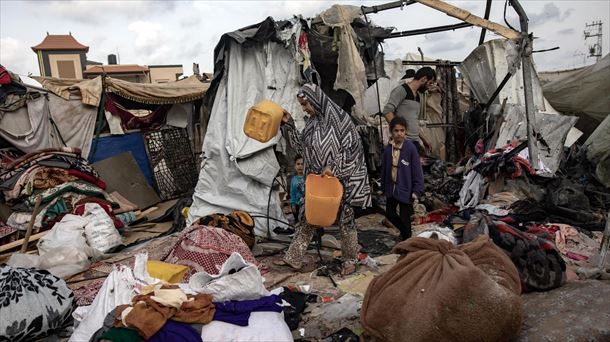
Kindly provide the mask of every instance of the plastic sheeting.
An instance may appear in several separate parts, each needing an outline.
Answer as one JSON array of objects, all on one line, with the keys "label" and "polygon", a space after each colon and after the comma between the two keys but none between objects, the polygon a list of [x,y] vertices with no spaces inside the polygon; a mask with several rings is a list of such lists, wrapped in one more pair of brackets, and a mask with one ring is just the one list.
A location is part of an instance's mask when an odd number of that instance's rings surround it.
[{"label": "plastic sheeting", "polygon": [[[243,132],[243,126],[248,109],[263,99],[268,99],[277,103],[293,114],[298,127],[304,125],[302,109],[296,100],[299,84],[299,68],[292,51],[277,43],[271,42],[258,43],[245,47],[231,39],[225,47],[226,58],[224,72],[218,86],[203,147],[204,158],[189,214],[187,224],[191,224],[196,219],[216,212],[225,213],[237,210],[266,215],[267,211],[267,202],[273,180],[279,170],[279,165],[273,151],[274,146],[280,138],[280,134],[266,143],[261,143],[247,137]],[[271,196],[268,216],[286,221],[278,200],[278,195],[275,190]],[[267,219],[255,218],[256,224],[255,234],[262,236],[267,234]]]},{"label": "plastic sheeting", "polygon": [[587,151],[586,154],[587,159],[595,166],[595,177],[606,187],[610,188],[610,114],[604,120],[587,140],[584,145]]},{"label": "plastic sheeting", "polygon": [[[527,141],[525,109],[525,97],[523,89],[523,73],[516,69],[522,63],[516,63],[519,51],[515,43],[511,40],[498,39],[487,42],[478,47],[467,57],[459,68],[475,96],[482,103],[487,103],[508,72],[513,69],[514,73],[492,104],[499,105],[506,99],[506,107],[504,111],[504,121],[501,127],[496,145],[498,148],[513,140]],[[578,118],[560,115],[548,102],[544,97],[536,71],[532,65],[532,81],[534,104],[536,115],[535,131],[540,137],[536,143],[536,149],[540,164],[533,166],[538,169],[541,176],[553,176],[559,167],[562,158],[564,145],[571,146],[583,133],[573,127]]]},{"label": "plastic sheeting", "polygon": [[364,106],[362,101],[367,86],[366,69],[356,43],[357,37],[351,26],[353,20],[360,17],[362,13],[360,7],[345,5],[334,5],[330,8],[319,15],[325,24],[339,30],[338,55],[338,66],[336,78],[334,86],[335,90],[343,89],[350,93],[355,101],[354,112],[356,116],[367,120],[363,110]]},{"label": "plastic sheeting", "polygon": [[83,158],[88,156],[91,148],[95,127],[97,115],[97,107],[85,104],[78,99],[74,99],[66,100],[54,94],[48,94],[48,104],[51,116],[56,124],[65,145],[69,147],[77,147],[81,149]]},{"label": "plastic sheeting", "polygon": [[[517,59],[518,49],[514,42],[510,40],[496,39],[487,42],[474,49],[458,68],[463,74],[467,83],[470,87],[476,98],[482,103],[487,103],[497,88],[511,68],[511,64]],[[507,103],[525,106],[525,100],[523,88],[523,74],[520,70],[516,70],[515,74],[513,75],[494,100],[493,104],[501,104],[504,99],[507,98]],[[548,102],[544,97],[536,71],[532,65],[532,82],[534,99],[535,111],[558,114],[558,113]]]},{"label": "plastic sheeting", "polygon": [[539,74],[542,84],[544,95],[555,108],[562,112],[572,114],[584,114],[597,121],[600,122],[610,114],[610,55],[607,55],[595,64],[586,67],[570,70],[551,72],[543,72]]},{"label": "plastic sheeting", "polygon": [[51,121],[52,117],[49,108],[49,102],[43,94],[35,94],[33,98],[28,99],[25,106],[20,108],[13,112],[6,113],[0,120],[0,136],[17,148],[22,151],[28,153],[47,148],[57,148],[62,146],[58,133]]}]

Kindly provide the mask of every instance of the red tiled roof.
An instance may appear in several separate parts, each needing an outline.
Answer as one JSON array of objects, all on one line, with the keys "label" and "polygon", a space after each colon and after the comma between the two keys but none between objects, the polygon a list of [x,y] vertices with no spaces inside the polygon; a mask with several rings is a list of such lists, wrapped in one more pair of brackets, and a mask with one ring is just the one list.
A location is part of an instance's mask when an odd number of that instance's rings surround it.
[{"label": "red tiled roof", "polygon": [[134,73],[149,72],[149,69],[146,67],[138,65],[94,65],[84,71],[84,74],[101,74],[105,72],[106,74],[121,73]]},{"label": "red tiled roof", "polygon": [[41,50],[84,50],[88,53],[89,47],[84,45],[80,43],[71,35],[47,35],[41,43],[35,46],[31,47],[34,52]]}]

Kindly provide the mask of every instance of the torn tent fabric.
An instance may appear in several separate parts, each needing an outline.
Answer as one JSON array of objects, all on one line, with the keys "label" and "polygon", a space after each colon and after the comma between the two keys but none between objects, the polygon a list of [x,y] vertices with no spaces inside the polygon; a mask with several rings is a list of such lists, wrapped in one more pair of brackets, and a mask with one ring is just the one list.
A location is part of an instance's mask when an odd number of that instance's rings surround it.
[{"label": "torn tent fabric", "polygon": [[[132,129],[157,129],[164,125],[166,120],[167,114],[170,108],[170,105],[152,105],[139,103],[128,99],[126,99],[114,94],[107,94],[105,105],[105,110],[118,117],[121,119],[123,129],[127,130]],[[137,115],[134,113],[140,113]]]},{"label": "torn tent fabric", "polygon": [[[227,213],[237,210],[245,211],[251,214],[263,215],[283,221],[287,221],[280,207],[276,191],[271,189],[274,179],[280,168],[273,150],[280,137],[279,135],[264,144],[249,138],[243,134],[243,124],[249,108],[264,99],[268,99],[278,104],[294,115],[298,125],[302,125],[303,113],[296,99],[300,77],[298,63],[294,57],[295,51],[288,49],[283,45],[275,42],[275,25],[273,20],[267,20],[260,24],[225,35],[215,50],[216,61],[214,81],[211,86],[215,93],[209,95],[214,101],[203,147],[204,159],[201,165],[199,179],[193,197],[193,204],[190,208],[187,224],[191,224],[198,218],[215,213]],[[270,235],[273,227],[269,227],[265,218],[255,218],[255,234],[261,236]],[[269,204],[261,198],[270,199]],[[273,225],[282,225],[274,221]]]}]

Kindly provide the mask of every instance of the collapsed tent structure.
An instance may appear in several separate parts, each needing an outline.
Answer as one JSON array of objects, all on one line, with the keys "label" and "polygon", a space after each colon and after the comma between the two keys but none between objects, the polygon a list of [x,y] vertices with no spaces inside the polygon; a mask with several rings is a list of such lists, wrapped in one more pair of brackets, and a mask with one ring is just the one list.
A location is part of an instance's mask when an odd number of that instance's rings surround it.
[{"label": "collapsed tent structure", "polygon": [[[22,296],[5,296],[11,319],[0,321],[0,339],[26,340],[55,334],[76,341],[112,339],[114,334],[125,334],[136,340],[167,340],[172,336],[195,341],[253,340],[258,341],[387,339],[426,340],[461,336],[465,339],[556,339],[566,332],[549,325],[547,319],[569,320],[568,339],[608,337],[606,320],[589,319],[607,307],[610,287],[598,281],[578,282],[574,279],[602,279],[610,274],[605,258],[610,240],[608,173],[610,122],[607,116],[582,145],[582,132],[574,127],[581,113],[592,113],[591,107],[566,110],[540,80],[534,66],[527,16],[517,0],[508,0],[520,18],[521,32],[489,21],[490,0],[484,18],[438,0],[400,1],[369,7],[335,5],[311,19],[296,16],[284,21],[271,18],[223,35],[214,50],[214,79],[207,85],[193,77],[161,85],[136,84],[107,77],[85,80],[36,78],[38,85],[25,85],[14,75],[0,87],[0,135],[7,143],[0,156],[0,185],[5,205],[0,205],[0,262],[0,285],[44,279]],[[320,231],[315,250],[309,250],[299,271],[275,263],[291,239],[291,215],[286,208],[287,179],[295,153],[280,132],[265,144],[246,137],[242,128],[249,108],[267,98],[290,112],[300,130],[308,119],[295,97],[301,86],[312,81],[349,114],[361,137],[375,208],[357,208],[358,249],[356,275],[340,275],[339,232],[334,226]],[[392,89],[400,85],[406,70],[429,66],[436,70],[438,85],[422,95],[419,128],[431,147],[421,158],[425,189],[413,207],[413,238],[400,242],[394,227],[379,215],[386,203],[378,188],[382,150],[391,137],[380,112]],[[386,61],[381,46],[387,39],[473,27],[482,27],[479,45],[464,61],[450,61],[409,53],[404,60]],[[370,14],[416,4],[427,5],[462,21],[457,24],[399,32],[372,24]],[[564,317],[566,301],[557,298],[573,298],[575,313]],[[484,42],[487,30],[503,37]],[[387,314],[398,303],[397,314]],[[35,241],[37,250],[26,250]]]},{"label": "collapsed tent structure", "polygon": [[[115,192],[122,193],[127,200],[136,204],[135,209],[145,209],[161,201],[189,195],[196,181],[196,163],[194,147],[201,144],[203,135],[201,121],[203,109],[201,100],[209,86],[193,77],[167,84],[136,84],[104,76],[89,80],[73,80],[36,77],[25,84],[13,73],[8,84],[6,97],[0,112],[0,136],[3,142],[2,158],[3,221],[11,222],[24,232],[30,220],[35,200],[26,205],[20,204],[24,196],[33,196],[40,190],[51,190],[76,179],[72,176],[58,176],[59,169],[72,170],[77,165],[86,165],[93,179],[105,179],[100,194],[109,199],[108,193]],[[60,191],[62,198],[67,198],[72,194],[81,193],[67,202],[54,195],[43,203],[36,214],[35,232],[51,228],[52,224],[46,222],[47,212],[53,212],[54,222],[60,220],[86,192],[74,190]],[[39,162],[43,155],[44,159],[63,158],[67,160]],[[57,180],[50,182],[43,179],[52,175]],[[57,207],[60,203],[69,204],[61,208]],[[129,171],[121,173],[119,167]]]}]

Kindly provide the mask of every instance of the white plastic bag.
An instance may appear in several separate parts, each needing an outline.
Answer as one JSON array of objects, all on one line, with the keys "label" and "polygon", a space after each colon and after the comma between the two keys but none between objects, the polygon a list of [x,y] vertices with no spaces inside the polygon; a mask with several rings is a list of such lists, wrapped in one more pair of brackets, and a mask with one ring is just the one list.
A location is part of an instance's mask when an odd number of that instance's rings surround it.
[{"label": "white plastic bag", "polygon": [[38,241],[37,246],[40,256],[51,250],[60,247],[71,246],[82,249],[89,252],[88,247],[87,240],[85,237],[85,229],[84,229],[88,222],[85,218],[76,215],[68,214],[63,217],[61,221],[56,223],[50,231]]},{"label": "white plastic bag", "polygon": [[121,236],[115,227],[112,219],[104,210],[101,206],[95,203],[87,203],[85,206],[84,217],[88,222],[85,227],[85,234],[89,245],[103,253],[110,251],[113,248],[122,244]]},{"label": "white plastic bag", "polygon": [[56,276],[64,279],[80,272],[87,270],[90,265],[88,253],[83,249],[72,246],[65,246],[52,249],[40,256],[40,268],[45,269]]},{"label": "white plastic bag", "polygon": [[189,285],[191,289],[199,293],[210,294],[215,302],[221,302],[231,300],[254,300],[264,296],[268,296],[271,294],[265,288],[263,279],[258,268],[254,265],[247,263],[239,253],[233,252],[222,266],[219,275],[211,275],[206,272],[199,272],[192,275],[189,281]]},{"label": "white plastic bag", "polygon": [[8,265],[15,268],[40,268],[40,256],[31,254],[13,253],[7,262],[7,266]]}]

